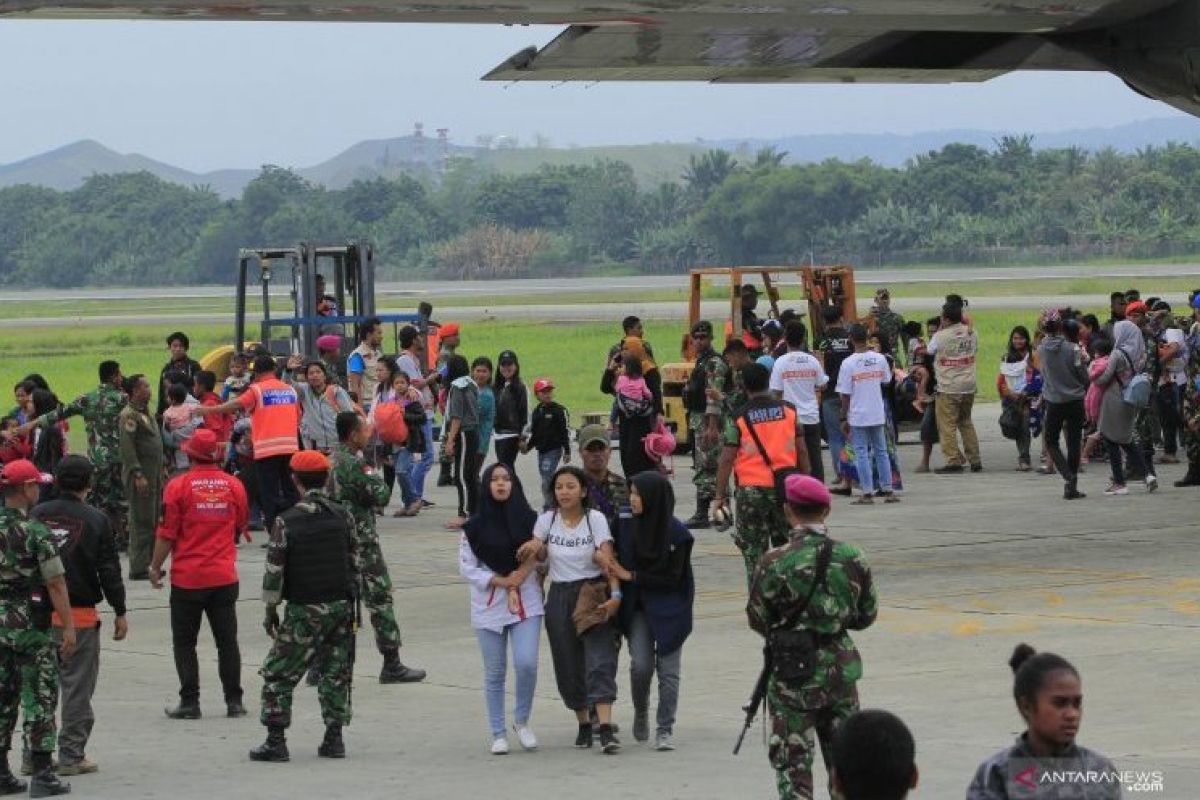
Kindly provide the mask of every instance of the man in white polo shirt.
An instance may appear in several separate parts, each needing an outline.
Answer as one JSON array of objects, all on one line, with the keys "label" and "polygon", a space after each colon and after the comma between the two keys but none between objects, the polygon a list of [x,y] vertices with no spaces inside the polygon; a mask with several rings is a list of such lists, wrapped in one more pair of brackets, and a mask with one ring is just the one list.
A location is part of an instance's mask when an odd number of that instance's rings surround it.
[{"label": "man in white polo shirt", "polygon": [[892,379],[891,368],[883,355],[867,349],[867,330],[861,325],[856,324],[849,327],[849,337],[855,352],[844,360],[840,369],[836,389],[841,398],[841,421],[848,426],[848,435],[853,447],[862,496],[853,503],[861,505],[872,504],[875,485],[873,465],[878,475],[879,489],[888,503],[899,502],[892,489],[892,470],[887,448],[886,431],[887,419],[882,390]]},{"label": "man in white polo shirt", "polygon": [[821,455],[820,390],[827,385],[829,379],[818,359],[802,349],[805,338],[805,329],[800,321],[792,321],[785,327],[785,340],[789,350],[777,359],[772,368],[769,387],[776,396],[795,408],[799,422],[804,425],[804,437],[812,476],[823,481],[824,477]]}]

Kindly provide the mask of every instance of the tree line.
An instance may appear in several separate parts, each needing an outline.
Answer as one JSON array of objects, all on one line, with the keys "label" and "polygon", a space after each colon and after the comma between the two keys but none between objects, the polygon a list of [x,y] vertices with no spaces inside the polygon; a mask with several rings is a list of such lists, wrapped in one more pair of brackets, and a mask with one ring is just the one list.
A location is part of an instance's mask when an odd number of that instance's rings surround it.
[{"label": "tree line", "polygon": [[0,283],[13,286],[154,285],[228,282],[239,247],[371,240],[385,277],[485,278],[572,274],[616,265],[652,273],[679,272],[696,265],[847,263],[866,265],[928,262],[969,263],[1088,256],[1153,257],[1200,254],[1200,150],[1184,143],[1145,148],[1130,154],[1069,148],[1035,150],[1031,136],[1000,138],[991,149],[955,143],[891,169],[866,160],[787,165],[784,153],[768,148],[746,157],[718,149],[693,157],[678,181],[640,187],[629,164],[609,159],[584,166],[545,166],[525,174],[500,174],[467,159],[452,161],[440,176],[361,179],[338,191],[313,185],[287,169],[267,165],[236,200],[223,200],[207,186],[176,186],[145,172],[92,176],[79,189],[63,192],[26,185],[0,189]]}]

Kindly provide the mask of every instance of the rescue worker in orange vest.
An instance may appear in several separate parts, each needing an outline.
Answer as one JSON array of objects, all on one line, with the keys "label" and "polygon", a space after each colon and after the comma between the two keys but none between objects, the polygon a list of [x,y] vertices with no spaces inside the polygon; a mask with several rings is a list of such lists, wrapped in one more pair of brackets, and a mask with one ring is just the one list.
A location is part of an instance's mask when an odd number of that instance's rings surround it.
[{"label": "rescue worker in orange vest", "polygon": [[744,558],[748,585],[760,559],[769,549],[786,544],[791,529],[783,512],[783,502],[776,489],[776,473],[785,470],[810,472],[807,450],[804,443],[804,429],[793,406],[773,396],[769,389],[770,373],[763,365],[751,362],[741,369],[742,382],[749,399],[739,415],[726,421],[724,435],[724,444],[718,468],[715,514],[727,513],[726,489],[731,472],[735,479],[736,517],[733,538]]},{"label": "rescue worker in orange vest", "polygon": [[762,324],[756,313],[758,302],[759,292],[753,284],[743,284],[740,289],[741,312],[742,318],[742,340],[754,359],[763,354],[763,347]]},{"label": "rescue worker in orange vest", "polygon": [[299,399],[295,389],[277,377],[275,360],[272,356],[264,354],[256,357],[253,363],[253,382],[241,395],[217,406],[192,408],[192,414],[196,416],[243,411],[251,419],[251,438],[260,485],[260,502],[267,530],[272,530],[276,516],[294,505],[300,499],[292,481],[288,464],[291,455],[298,450],[300,412]]}]

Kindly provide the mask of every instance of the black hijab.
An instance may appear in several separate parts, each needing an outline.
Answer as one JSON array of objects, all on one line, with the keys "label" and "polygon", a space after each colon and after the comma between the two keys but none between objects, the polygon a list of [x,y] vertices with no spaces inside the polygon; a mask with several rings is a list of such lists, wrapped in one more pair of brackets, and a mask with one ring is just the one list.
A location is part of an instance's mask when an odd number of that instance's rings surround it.
[{"label": "black hijab", "polygon": [[675,505],[675,498],[672,484],[664,475],[655,471],[646,471],[633,476],[632,483],[641,498],[643,510],[642,514],[633,517],[634,549],[636,563],[635,570],[652,570],[657,566],[666,564],[670,557],[669,540]]},{"label": "black hijab", "polygon": [[[529,505],[520,482],[516,475],[504,464],[496,463],[489,466],[483,473],[479,488],[480,495],[477,512],[464,524],[464,531],[474,555],[496,574],[505,576],[517,569],[516,551],[521,544],[530,539],[537,514]],[[507,501],[500,503],[492,496],[490,485],[493,474],[498,467],[508,472],[512,480],[512,493]]]}]

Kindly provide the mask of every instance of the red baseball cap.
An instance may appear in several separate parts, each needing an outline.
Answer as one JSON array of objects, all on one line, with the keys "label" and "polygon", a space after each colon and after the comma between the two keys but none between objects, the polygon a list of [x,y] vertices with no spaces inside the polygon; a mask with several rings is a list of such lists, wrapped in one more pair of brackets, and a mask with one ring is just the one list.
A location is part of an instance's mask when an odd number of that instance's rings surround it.
[{"label": "red baseball cap", "polygon": [[17,459],[5,465],[0,473],[0,486],[11,487],[30,483],[47,484],[53,484],[53,475],[41,472],[29,459]]},{"label": "red baseball cap", "polygon": [[549,379],[545,378],[541,378],[536,380],[533,387],[535,394],[547,390],[554,389],[555,387],[554,383]]},{"label": "red baseball cap", "polygon": [[1138,313],[1147,314],[1149,310],[1148,307],[1144,301],[1139,300],[1128,304],[1125,310],[1126,316],[1133,313]]},{"label": "red baseball cap", "polygon": [[446,338],[460,334],[460,327],[458,323],[454,322],[448,322],[438,327],[438,334],[440,338]]}]

